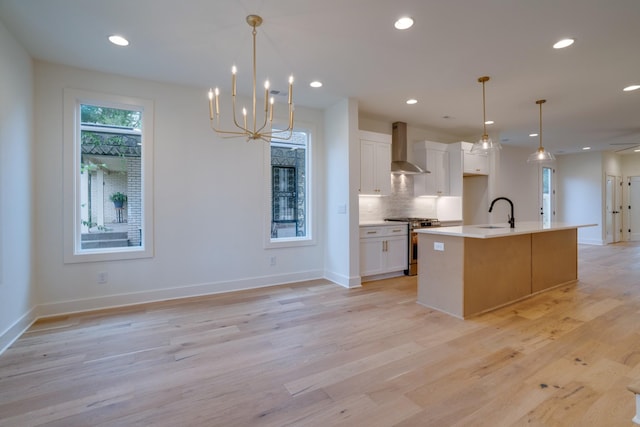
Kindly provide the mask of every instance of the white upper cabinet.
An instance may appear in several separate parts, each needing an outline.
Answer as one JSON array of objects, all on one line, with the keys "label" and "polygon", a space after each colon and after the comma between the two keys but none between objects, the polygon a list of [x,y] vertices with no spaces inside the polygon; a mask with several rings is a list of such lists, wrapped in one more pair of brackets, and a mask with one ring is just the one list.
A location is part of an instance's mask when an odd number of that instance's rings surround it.
[{"label": "white upper cabinet", "polygon": [[389,195],[391,192],[391,135],[384,134],[365,131],[360,131],[360,194],[365,195]]},{"label": "white upper cabinet", "polygon": [[463,153],[463,173],[466,175],[489,175],[489,158],[487,155],[471,153],[471,148],[473,144],[466,142],[461,142]]},{"label": "white upper cabinet", "polygon": [[420,141],[413,144],[414,154],[414,160],[417,165],[431,173],[414,175],[414,194],[417,196],[427,195],[438,196],[446,196],[450,194],[450,154],[447,148],[447,144],[428,141]]}]

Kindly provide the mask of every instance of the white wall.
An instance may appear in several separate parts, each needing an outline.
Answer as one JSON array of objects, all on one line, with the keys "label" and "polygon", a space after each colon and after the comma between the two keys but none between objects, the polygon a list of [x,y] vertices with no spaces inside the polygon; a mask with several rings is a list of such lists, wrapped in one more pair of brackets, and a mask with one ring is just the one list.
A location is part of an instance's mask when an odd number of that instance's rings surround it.
[{"label": "white wall", "polygon": [[625,155],[621,156],[621,159],[623,174],[625,178],[631,176],[640,176],[640,153],[635,153],[637,154],[633,154]]},{"label": "white wall", "polygon": [[599,224],[595,227],[582,228],[578,230],[578,242],[589,244],[604,244],[603,216],[604,212],[604,191],[603,154],[599,152],[583,153],[562,155],[557,157],[558,205],[558,220],[563,222],[580,223],[592,223]]},{"label": "white wall", "polygon": [[326,110],[325,124],[327,169],[326,178],[326,208],[325,212],[326,224],[326,248],[324,256],[325,273],[326,277],[346,287],[360,286],[359,261],[358,197],[360,165],[357,111],[357,102],[352,99],[345,99]]},{"label": "white wall", "polygon": [[[264,216],[268,205],[264,188],[265,175],[263,143],[234,139],[222,140],[209,128],[206,89],[166,84],[83,70],[38,61],[35,68],[36,124],[35,196],[38,204],[35,226],[38,237],[36,255],[38,260],[36,275],[43,315],[153,300],[241,289],[323,277],[323,239],[318,237],[316,245],[291,248],[264,249]],[[66,87],[154,100],[155,108],[154,172],[155,176],[155,255],[152,259],[73,264],[64,264],[62,256],[62,109],[63,91]],[[322,111],[296,108],[296,121],[314,124],[316,133],[313,137],[314,156],[322,156],[324,122]],[[108,273],[108,284],[97,284],[98,272]],[[314,180],[324,181],[324,169],[316,167]],[[316,235],[324,236],[323,222],[317,221]],[[276,256],[276,266],[270,266],[270,256]],[[321,194],[317,194],[317,203],[322,204]]]},{"label": "white wall", "polygon": [[34,168],[33,163],[33,67],[31,59],[27,53],[0,22],[0,123],[0,354],[29,325],[34,318],[35,297],[34,286],[31,273],[33,262],[33,222],[34,208],[32,196]]},{"label": "white wall", "polygon": [[[489,186],[489,202],[498,197],[508,197],[514,204],[514,215],[517,227],[518,221],[536,221],[540,219],[538,193],[538,166],[525,163],[532,150],[527,148],[504,146],[498,154],[495,169],[495,174],[491,179]],[[494,206],[492,213],[488,214],[491,223],[505,223],[510,212],[509,204],[503,201],[498,201]]]}]

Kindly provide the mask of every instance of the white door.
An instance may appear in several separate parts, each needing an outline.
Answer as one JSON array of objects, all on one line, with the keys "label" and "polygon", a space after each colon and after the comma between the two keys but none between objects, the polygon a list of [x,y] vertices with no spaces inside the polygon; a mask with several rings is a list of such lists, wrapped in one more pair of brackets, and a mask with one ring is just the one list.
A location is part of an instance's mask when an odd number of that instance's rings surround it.
[{"label": "white door", "polygon": [[622,224],[621,223],[621,177],[618,176],[606,175],[606,214],[605,221],[606,243],[612,243],[619,242],[621,239]]},{"label": "white door", "polygon": [[628,216],[627,214],[628,222],[629,240],[634,241],[640,241],[640,176],[628,177],[628,202],[627,206]]},{"label": "white door", "polygon": [[623,184],[621,176],[615,176],[615,197],[614,228],[614,241],[618,242],[622,240],[623,230],[623,207],[622,188]]}]

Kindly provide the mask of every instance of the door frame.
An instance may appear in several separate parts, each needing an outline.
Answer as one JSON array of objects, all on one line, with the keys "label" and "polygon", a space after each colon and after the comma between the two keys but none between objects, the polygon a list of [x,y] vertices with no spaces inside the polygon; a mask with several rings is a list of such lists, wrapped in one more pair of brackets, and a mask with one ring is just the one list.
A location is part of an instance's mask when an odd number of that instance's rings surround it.
[{"label": "door frame", "polygon": [[607,174],[605,176],[605,222],[604,228],[605,238],[605,243],[607,244],[620,242],[622,239],[622,181],[622,177],[617,175]]},{"label": "door frame", "polygon": [[547,168],[551,170],[551,179],[549,203],[550,203],[550,222],[554,222],[556,220],[557,208],[556,196],[557,190],[556,165],[543,163],[538,166],[538,201],[540,217],[540,221],[544,222],[544,196],[543,189],[544,191],[543,179],[544,169]]}]

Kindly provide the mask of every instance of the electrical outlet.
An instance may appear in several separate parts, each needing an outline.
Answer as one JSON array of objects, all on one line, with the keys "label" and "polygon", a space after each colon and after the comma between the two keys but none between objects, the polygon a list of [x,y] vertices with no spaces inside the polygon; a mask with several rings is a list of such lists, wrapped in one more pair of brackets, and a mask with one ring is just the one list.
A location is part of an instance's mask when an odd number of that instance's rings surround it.
[{"label": "electrical outlet", "polygon": [[108,276],[107,272],[99,272],[97,275],[97,283],[100,284],[106,284],[108,281]]},{"label": "electrical outlet", "polygon": [[276,256],[271,256],[270,259],[270,264],[271,266],[275,266],[277,261]]}]

